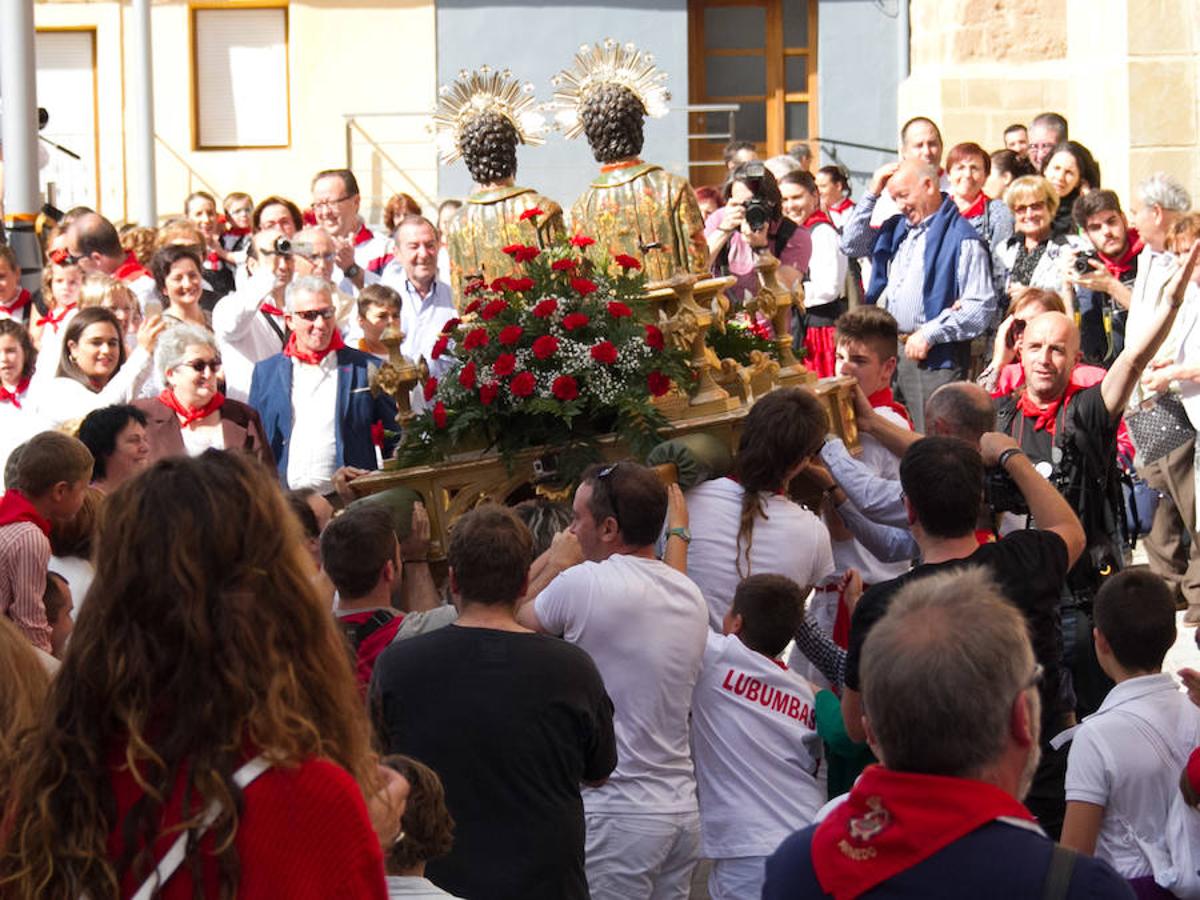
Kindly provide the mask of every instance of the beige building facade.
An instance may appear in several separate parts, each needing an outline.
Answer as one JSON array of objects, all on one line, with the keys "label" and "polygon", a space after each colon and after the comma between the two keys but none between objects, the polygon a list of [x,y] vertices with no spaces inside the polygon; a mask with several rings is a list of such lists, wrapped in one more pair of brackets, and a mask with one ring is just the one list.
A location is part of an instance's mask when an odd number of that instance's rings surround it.
[{"label": "beige building facade", "polygon": [[1197,122],[1197,103],[1200,98],[1200,4],[1194,0],[911,0],[911,75],[899,87],[900,122],[914,115],[926,115],[940,122],[947,146],[973,139],[991,150],[1001,146],[1003,129],[1012,122],[1027,122],[1040,111],[1055,110],[1069,118],[1071,137],[1089,147],[1101,165],[1103,184],[1129,199],[1131,187],[1156,170],[1175,174],[1200,201],[1200,129]]}]

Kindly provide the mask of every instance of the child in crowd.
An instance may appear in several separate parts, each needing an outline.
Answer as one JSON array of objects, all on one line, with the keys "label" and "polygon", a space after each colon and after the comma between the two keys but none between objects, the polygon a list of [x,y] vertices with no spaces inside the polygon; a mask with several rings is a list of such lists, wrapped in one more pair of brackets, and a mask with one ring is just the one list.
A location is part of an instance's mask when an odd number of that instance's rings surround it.
[{"label": "child in crowd", "polygon": [[1172,897],[1155,883],[1156,863],[1168,849],[1163,840],[1171,802],[1179,788],[1179,777],[1193,748],[1200,742],[1200,713],[1179,690],[1172,676],[1162,672],[1163,660],[1176,639],[1175,607],[1168,583],[1145,568],[1134,568],[1107,579],[1094,600],[1095,650],[1100,666],[1116,683],[1096,713],[1084,719],[1073,734],[1065,782],[1067,804],[1061,844],[1105,861],[1130,882],[1138,898]]},{"label": "child in crowd", "polygon": [[780,575],[762,574],[749,576],[739,584],[723,623],[723,635],[709,632],[702,668],[692,696],[692,737],[701,821],[701,855],[714,861],[708,885],[711,900],[738,900],[761,895],[765,860],[788,834],[811,823],[825,799],[816,777],[822,746],[816,730],[814,686],[777,660],[804,616],[804,595],[795,581]]},{"label": "child in crowd", "polygon": [[382,284],[367,285],[360,293],[357,303],[358,322],[363,334],[358,347],[361,351],[370,353],[384,360],[388,359],[388,348],[383,344],[381,338],[388,326],[399,321],[401,298],[395,290]]},{"label": "child in crowd", "polygon": [[48,431],[37,434],[26,443],[15,464],[15,478],[0,500],[0,613],[10,618],[35,646],[50,654],[53,649],[53,628],[47,617],[43,600],[51,551],[49,535],[53,523],[70,521],[81,507],[92,472],[93,458],[82,442],[58,432]]},{"label": "child in crowd", "polygon": [[21,286],[20,277],[20,267],[15,251],[8,245],[0,243],[0,318],[10,318],[25,323],[29,322],[32,309],[30,292]]},{"label": "child in crowd", "polygon": [[46,348],[61,340],[61,335],[77,308],[83,280],[83,273],[78,265],[69,264],[69,257],[65,250],[59,250],[51,255],[49,263],[43,270],[42,283],[42,297],[47,309],[46,314],[35,316],[27,325],[34,347],[41,351],[45,342]]},{"label": "child in crowd", "polygon": [[74,608],[72,594],[69,584],[61,575],[50,571],[47,575],[43,599],[47,620],[51,628],[52,656],[61,660],[73,627],[73,612]]},{"label": "child in crowd", "polygon": [[226,195],[222,202],[226,225],[222,240],[223,248],[231,254],[242,253],[242,258],[239,263],[244,262],[244,252],[249,243],[252,231],[252,213],[254,204],[250,194],[236,191]]},{"label": "child in crowd", "polygon": [[[116,318],[121,328],[125,345],[128,351],[132,351],[137,345],[136,334],[142,323],[141,309],[136,297],[126,283],[101,273],[93,273],[85,277],[80,295],[79,308],[100,307],[110,310]],[[39,376],[45,367],[48,377],[54,377],[57,361],[53,367],[44,366],[39,356]]]},{"label": "child in crowd", "polygon": [[446,855],[452,849],[454,822],[446,806],[444,788],[436,772],[419,761],[405,755],[393,755],[382,758],[381,763],[399,773],[407,786],[407,796],[400,812],[400,836],[390,848],[385,847],[385,862],[390,899],[413,898],[417,900],[454,899],[454,895],[444,892],[425,877],[426,863]]}]

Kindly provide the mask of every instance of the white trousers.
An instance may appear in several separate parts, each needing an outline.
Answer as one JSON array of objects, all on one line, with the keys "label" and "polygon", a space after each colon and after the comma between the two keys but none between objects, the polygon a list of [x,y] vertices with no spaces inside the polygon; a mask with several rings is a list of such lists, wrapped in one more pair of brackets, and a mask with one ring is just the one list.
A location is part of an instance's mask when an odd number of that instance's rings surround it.
[{"label": "white trousers", "polygon": [[587,815],[586,871],[591,900],[687,900],[693,870],[698,860],[700,829],[698,812],[668,814],[615,814],[595,813]]},{"label": "white trousers", "polygon": [[710,900],[747,900],[761,898],[765,876],[765,856],[726,858],[714,860],[708,881],[708,885]]}]

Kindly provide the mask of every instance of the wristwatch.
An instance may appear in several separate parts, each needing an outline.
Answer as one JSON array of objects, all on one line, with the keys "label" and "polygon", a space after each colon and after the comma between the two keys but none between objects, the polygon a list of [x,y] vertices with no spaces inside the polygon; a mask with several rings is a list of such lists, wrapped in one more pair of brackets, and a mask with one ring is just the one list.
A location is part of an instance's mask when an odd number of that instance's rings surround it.
[{"label": "wristwatch", "polygon": [[344,274],[347,278],[354,279],[361,273],[362,269],[355,263],[353,263],[344,270]]},{"label": "wristwatch", "polygon": [[1002,452],[999,456],[997,465],[1001,470],[1005,469],[1007,461],[1016,455],[1024,455],[1024,451],[1017,447],[1010,447]]},{"label": "wristwatch", "polygon": [[686,527],[675,527],[667,530],[666,535],[668,539],[673,536],[682,539],[686,544],[690,544],[692,538],[690,530]]}]

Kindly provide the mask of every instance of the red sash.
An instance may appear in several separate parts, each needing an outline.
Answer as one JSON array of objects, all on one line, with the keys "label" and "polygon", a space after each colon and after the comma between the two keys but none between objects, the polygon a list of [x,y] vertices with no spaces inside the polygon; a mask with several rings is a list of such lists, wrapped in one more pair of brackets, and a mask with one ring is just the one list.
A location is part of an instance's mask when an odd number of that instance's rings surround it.
[{"label": "red sash", "polygon": [[927,859],[945,847],[991,821],[1007,816],[1033,822],[1034,818],[1020,802],[996,786],[973,780],[893,771],[874,764],[865,770],[844,802],[817,826],[812,839],[811,860],[821,889],[839,899],[858,896]]},{"label": "red sash", "polygon": [[12,403],[15,408],[22,409],[20,399],[24,395],[28,388],[30,383],[30,378],[25,378],[20,380],[15,390],[11,392],[0,383],[0,403],[8,402]]},{"label": "red sash", "polygon": [[138,262],[131,250],[127,255],[123,263],[112,273],[112,277],[125,282],[131,282],[143,277],[152,277],[151,273]]},{"label": "red sash", "polygon": [[895,400],[891,387],[885,387],[870,395],[867,400],[873,408],[886,407],[901,415],[908,424],[911,430],[913,424],[906,407]]},{"label": "red sash", "polygon": [[969,207],[965,210],[960,211],[963,218],[970,219],[984,214],[989,198],[981,191]]},{"label": "red sash", "polygon": [[1107,257],[1103,253],[1098,254],[1100,260],[1111,275],[1119,280],[1132,269],[1136,258],[1145,246],[1136,229],[1130,228],[1127,233],[1127,250],[1118,260]]},{"label": "red sash", "polygon": [[185,428],[194,423],[202,420],[222,407],[226,398],[218,392],[203,408],[195,409],[184,406],[178,399],[171,388],[166,388],[158,396],[159,401],[175,412],[180,421],[181,427]]},{"label": "red sash", "polygon": [[334,328],[330,342],[322,351],[310,352],[298,347],[296,340],[296,336],[294,332],[290,335],[283,351],[284,355],[291,357],[308,364],[319,365],[330,352],[336,351],[344,348],[345,344],[340,332]]},{"label": "red sash", "polygon": [[72,303],[64,306],[59,311],[51,310],[46,315],[38,318],[36,323],[40,328],[50,324],[56,334],[60,325],[70,311],[76,309],[76,304]]},{"label": "red sash", "polygon": [[10,317],[14,316],[15,313],[29,305],[32,298],[30,293],[27,289],[22,288],[16,299],[10,304],[4,304],[0,303],[0,311]]},{"label": "red sash", "polygon": [[811,229],[818,224],[825,223],[836,228],[832,220],[825,211],[818,209],[806,218],[801,224],[802,227]]},{"label": "red sash", "polygon": [[29,501],[22,492],[16,489],[8,489],[0,499],[0,526],[23,522],[32,522],[49,538],[51,530],[51,524],[36,509]]}]

